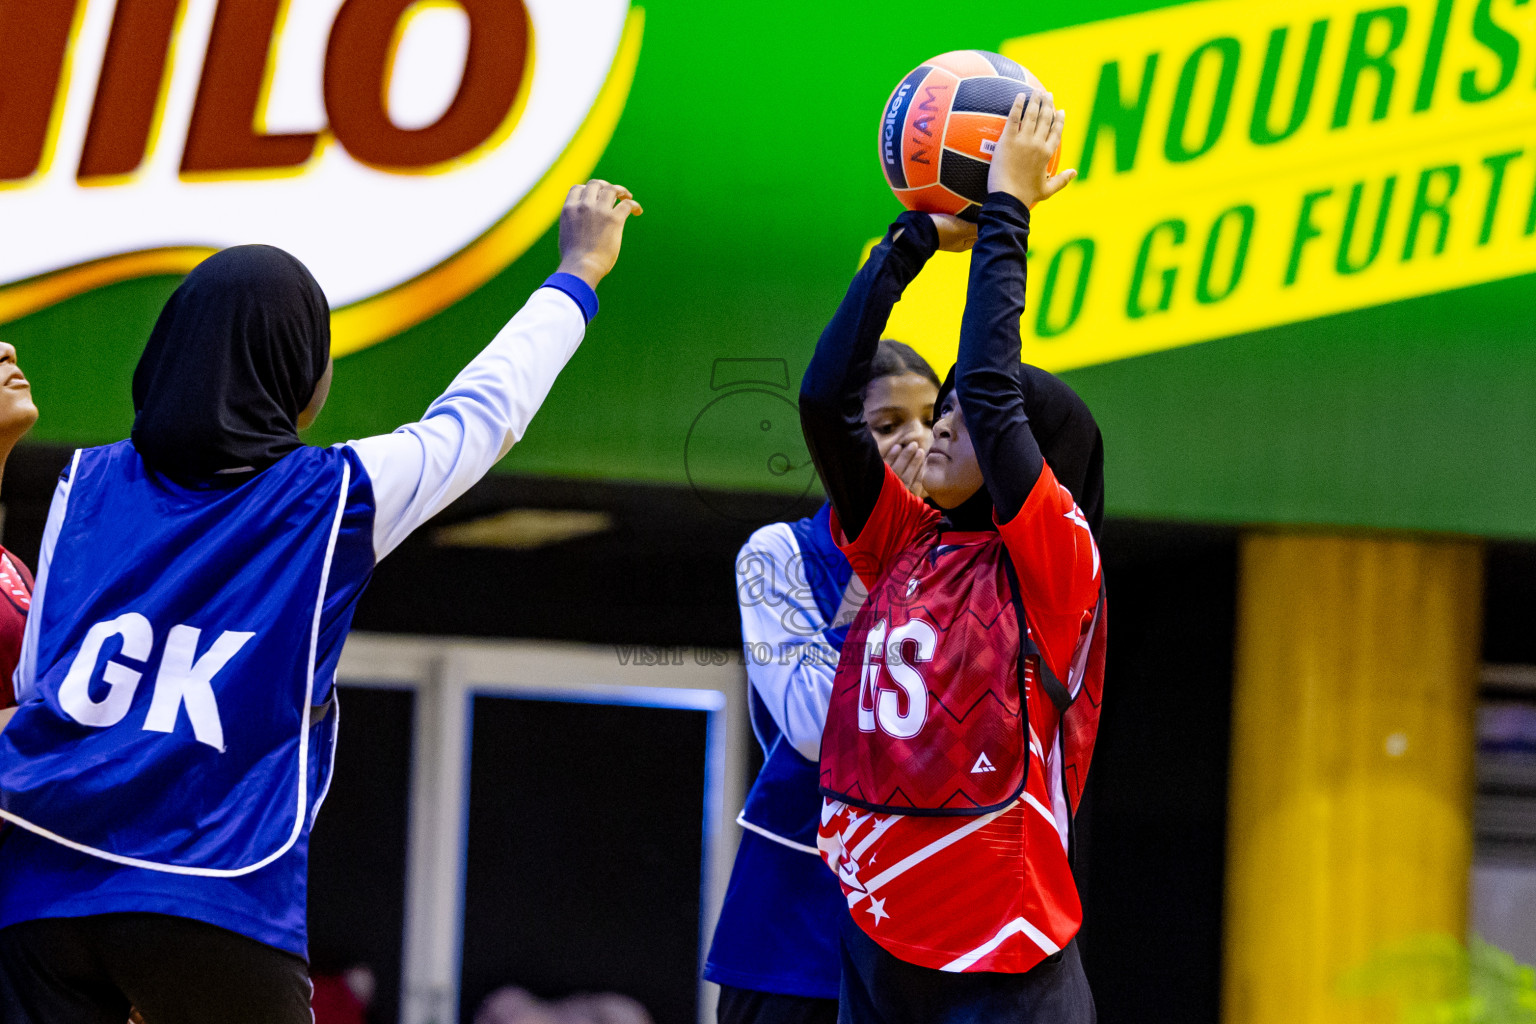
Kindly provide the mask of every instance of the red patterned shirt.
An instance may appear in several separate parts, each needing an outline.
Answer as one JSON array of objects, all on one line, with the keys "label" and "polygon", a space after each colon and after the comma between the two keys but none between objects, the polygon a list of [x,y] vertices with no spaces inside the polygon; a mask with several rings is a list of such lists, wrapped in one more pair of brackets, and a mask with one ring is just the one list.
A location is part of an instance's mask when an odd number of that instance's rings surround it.
[{"label": "red patterned shirt", "polygon": [[11,707],[16,703],[12,677],[18,663],[27,615],[30,609],[33,580],[29,571],[22,562],[0,546],[0,708]]},{"label": "red patterned shirt", "polygon": [[845,799],[825,798],[817,847],[838,875],[855,921],[880,945],[904,961],[946,971],[1025,972],[1069,942],[1081,925],[1081,908],[1067,857],[1069,814],[1057,705],[1042,691],[1034,659],[1027,660],[1020,695],[1018,616],[1011,599],[1021,600],[1029,638],[1070,695],[1080,695],[1093,653],[1103,654],[1099,556],[1085,519],[1047,465],[1019,514],[995,533],[945,533],[941,517],[888,472],[877,506],[856,541],[842,546],[871,593],[844,647],[823,743],[822,786]]}]

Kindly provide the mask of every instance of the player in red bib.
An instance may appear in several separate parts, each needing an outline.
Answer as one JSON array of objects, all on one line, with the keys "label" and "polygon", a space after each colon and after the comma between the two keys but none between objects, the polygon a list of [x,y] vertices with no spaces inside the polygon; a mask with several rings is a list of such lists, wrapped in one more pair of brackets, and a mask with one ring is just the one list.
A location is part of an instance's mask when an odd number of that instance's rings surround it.
[{"label": "player in red bib", "polygon": [[[1073,1024],[1095,1020],[1093,1004],[1073,940],[1083,917],[1070,866],[1071,818],[1085,778],[1097,724],[1106,622],[1096,534],[1103,510],[1101,438],[1088,408],[1063,382],[1019,360],[1030,207],[1065,187],[1075,173],[1047,174],[1063,124],[1048,95],[1016,103],[994,157],[977,230],[949,217],[904,213],[867,261],[819,344],[802,388],[801,411],[808,443],[834,505],[833,534],[871,592],[848,637],[835,679],[819,765],[824,802],[817,846],[840,880],[851,914],[844,927],[840,1021],[887,1024],[1006,1020]],[[965,249],[975,243],[957,367],[941,393],[923,481],[932,503],[917,499],[888,471],[858,420],[858,388],[895,299],[937,248]]]},{"label": "player in red bib", "polygon": [[[25,563],[0,546],[0,728],[9,719],[9,709],[16,705],[12,677],[18,662],[27,614],[30,608],[33,579]],[[38,411],[33,401],[29,382],[19,368],[14,347],[0,341],[0,472],[14,447],[38,419]]]}]

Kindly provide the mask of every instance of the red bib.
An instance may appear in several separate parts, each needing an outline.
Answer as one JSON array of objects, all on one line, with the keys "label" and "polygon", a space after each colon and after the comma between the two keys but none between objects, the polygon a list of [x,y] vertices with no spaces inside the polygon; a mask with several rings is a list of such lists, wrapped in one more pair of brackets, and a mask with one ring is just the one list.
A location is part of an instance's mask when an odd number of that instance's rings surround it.
[{"label": "red bib", "polygon": [[823,794],[864,809],[910,815],[977,815],[1002,808],[1018,798],[1025,785],[1028,762],[1028,730],[1021,685],[1021,608],[1004,545],[997,533],[941,533],[936,530],[919,537],[876,587],[851,627],[835,678],[822,746],[820,780]]},{"label": "red bib", "polygon": [[12,677],[19,661],[22,639],[30,606],[33,581],[25,566],[0,547],[0,616],[0,710],[15,704]]}]

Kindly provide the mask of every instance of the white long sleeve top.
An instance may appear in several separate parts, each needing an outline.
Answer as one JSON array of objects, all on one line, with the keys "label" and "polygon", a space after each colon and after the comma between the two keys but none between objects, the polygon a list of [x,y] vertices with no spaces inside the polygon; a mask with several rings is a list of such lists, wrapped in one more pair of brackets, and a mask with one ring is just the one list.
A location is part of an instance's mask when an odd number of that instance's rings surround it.
[{"label": "white long sleeve top", "polygon": [[827,624],[805,579],[802,553],[789,523],[774,523],[757,530],[738,553],[736,570],[748,680],[776,725],[796,751],[811,761],[817,760],[839,654],[824,637]]}]

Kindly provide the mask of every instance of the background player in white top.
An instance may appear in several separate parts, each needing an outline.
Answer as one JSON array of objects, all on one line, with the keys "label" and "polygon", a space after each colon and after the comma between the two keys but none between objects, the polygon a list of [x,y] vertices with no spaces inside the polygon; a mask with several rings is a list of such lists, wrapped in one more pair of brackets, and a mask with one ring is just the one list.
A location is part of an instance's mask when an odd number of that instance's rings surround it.
[{"label": "background player in white top", "polygon": [[[847,908],[836,879],[825,870],[815,845],[821,804],[816,765],[838,657],[849,624],[866,597],[865,589],[831,536],[829,503],[814,515],[794,522],[773,523],[756,531],[739,552],[736,567],[752,726],[766,757],[737,820],[744,830],[703,976],[720,985],[719,1024],[831,1024],[836,1020],[841,971],[838,930]],[[913,493],[921,494],[920,473],[931,439],[939,379],[921,355],[900,341],[880,340],[860,397],[862,419],[881,456]]]}]

